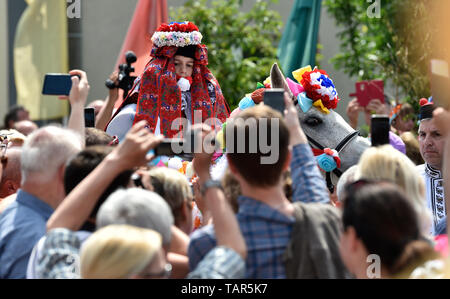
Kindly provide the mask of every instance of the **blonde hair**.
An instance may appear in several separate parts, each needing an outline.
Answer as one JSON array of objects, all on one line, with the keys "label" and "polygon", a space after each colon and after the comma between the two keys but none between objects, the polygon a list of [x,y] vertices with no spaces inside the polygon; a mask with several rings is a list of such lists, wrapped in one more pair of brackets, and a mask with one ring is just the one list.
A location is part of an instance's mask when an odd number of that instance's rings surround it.
[{"label": "blonde hair", "polygon": [[81,274],[82,278],[93,279],[115,279],[128,278],[129,276],[141,273],[161,248],[162,241],[160,234],[152,230],[126,225],[109,225],[93,233],[82,246],[80,255],[81,257]]},{"label": "blonde hair", "polygon": [[401,188],[412,202],[421,223],[422,232],[429,235],[431,224],[431,216],[426,205],[425,196],[425,186],[422,177],[417,173],[415,165],[407,156],[395,149],[390,144],[378,147],[372,147],[366,150],[360,158],[355,175],[355,180],[361,179],[384,180],[390,181]]},{"label": "blonde hair", "polygon": [[185,176],[176,170],[164,167],[157,167],[150,170],[149,173],[154,191],[164,198],[169,205],[172,211],[172,213],[175,219],[175,224],[178,225],[183,220],[181,210],[184,200],[191,200],[193,196],[191,188]]}]

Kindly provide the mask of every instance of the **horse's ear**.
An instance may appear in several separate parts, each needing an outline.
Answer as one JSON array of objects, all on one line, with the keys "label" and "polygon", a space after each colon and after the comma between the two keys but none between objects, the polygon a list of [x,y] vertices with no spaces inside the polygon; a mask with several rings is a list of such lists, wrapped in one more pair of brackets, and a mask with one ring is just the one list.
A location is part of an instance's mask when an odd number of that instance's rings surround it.
[{"label": "horse's ear", "polygon": [[283,74],[276,63],[275,62],[272,66],[270,73],[271,84],[272,88],[282,88],[286,91],[287,91],[291,99],[292,97],[293,99],[293,95],[287,83]]}]

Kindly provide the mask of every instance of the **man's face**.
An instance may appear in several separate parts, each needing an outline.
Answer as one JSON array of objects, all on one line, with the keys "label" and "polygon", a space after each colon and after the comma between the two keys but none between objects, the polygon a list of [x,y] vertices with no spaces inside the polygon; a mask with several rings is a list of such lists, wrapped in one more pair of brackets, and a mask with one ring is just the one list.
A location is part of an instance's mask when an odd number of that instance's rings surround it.
[{"label": "man's face", "polygon": [[442,156],[444,144],[445,140],[436,126],[433,119],[429,119],[427,120],[423,120],[420,122],[418,136],[421,154],[424,160],[430,165],[434,168],[440,170],[442,166]]},{"label": "man's face", "polygon": [[179,55],[176,55],[174,61],[176,74],[182,77],[188,77],[192,76],[193,69],[194,63],[194,59],[187,57]]},{"label": "man's face", "polygon": [[17,115],[18,120],[16,121],[30,120],[29,114],[28,110],[19,110],[17,114]]}]

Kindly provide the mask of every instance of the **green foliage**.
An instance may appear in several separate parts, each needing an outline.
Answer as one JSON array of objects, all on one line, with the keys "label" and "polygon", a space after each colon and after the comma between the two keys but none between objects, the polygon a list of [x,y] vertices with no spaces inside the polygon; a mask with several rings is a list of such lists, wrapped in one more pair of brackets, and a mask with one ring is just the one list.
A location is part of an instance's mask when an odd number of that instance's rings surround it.
[{"label": "green foliage", "polygon": [[414,107],[418,107],[418,99],[430,96],[428,72],[431,52],[431,31],[426,29],[432,21],[427,6],[428,0],[400,0],[380,1],[380,18],[370,17],[368,13],[375,1],[359,0],[325,0],[324,4],[339,26],[344,29],[338,34],[341,42],[341,53],[337,54],[332,60],[336,67],[342,70],[351,76],[356,76],[361,80],[381,79],[392,82],[395,94],[393,96],[397,102],[409,101]]},{"label": "green foliage", "polygon": [[[277,61],[276,55],[277,47],[281,35],[282,21],[278,12],[268,9],[268,2],[258,0],[249,12],[242,12],[242,0],[187,0],[183,6],[177,9],[170,8],[170,21],[190,21],[196,24],[203,36],[202,43],[208,47],[209,68],[217,79],[232,110],[246,94],[255,90],[258,81],[263,82],[269,75],[271,65]],[[278,0],[271,0],[274,4]]]}]

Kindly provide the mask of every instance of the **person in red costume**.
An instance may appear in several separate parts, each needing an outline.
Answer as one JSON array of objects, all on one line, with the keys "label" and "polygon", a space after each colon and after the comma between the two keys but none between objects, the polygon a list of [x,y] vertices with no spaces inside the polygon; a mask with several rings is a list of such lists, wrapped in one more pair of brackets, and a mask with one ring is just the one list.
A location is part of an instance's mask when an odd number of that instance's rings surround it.
[{"label": "person in red costume", "polygon": [[[219,83],[207,67],[208,63],[207,48],[201,42],[202,36],[197,27],[190,22],[162,24],[152,36],[153,47],[151,51],[151,59],[140,76],[136,80],[133,87],[124,101],[113,116],[106,129],[107,134],[118,136],[120,141],[132,125],[142,120],[146,120],[152,133],[161,134],[170,138],[174,137],[186,127],[187,123],[192,124],[208,121],[212,121],[209,125],[219,125],[225,122],[230,112],[228,105],[222,93]],[[181,118],[186,121],[177,120]]]}]

